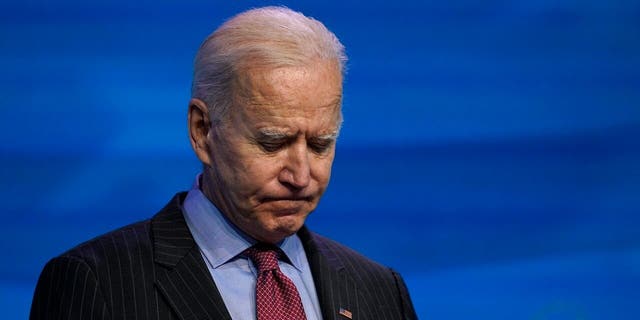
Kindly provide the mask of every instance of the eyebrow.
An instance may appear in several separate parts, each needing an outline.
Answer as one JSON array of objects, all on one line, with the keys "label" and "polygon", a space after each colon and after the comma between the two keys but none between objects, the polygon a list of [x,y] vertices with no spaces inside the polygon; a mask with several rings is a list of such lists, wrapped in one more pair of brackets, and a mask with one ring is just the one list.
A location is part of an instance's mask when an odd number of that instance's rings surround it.
[{"label": "eyebrow", "polygon": [[261,129],[259,130],[258,131],[258,137],[261,139],[278,140],[290,138],[291,136],[284,132],[271,129]]},{"label": "eyebrow", "polygon": [[[278,140],[289,139],[295,136],[284,132],[272,129],[258,129],[258,135],[259,139]],[[318,136],[311,137],[311,139],[318,140],[325,140],[327,141],[336,140],[338,136],[338,131]]]},{"label": "eyebrow", "polygon": [[332,132],[334,133],[331,133],[314,137],[313,138],[313,139],[324,140],[336,140],[338,136],[338,133],[336,132]]}]

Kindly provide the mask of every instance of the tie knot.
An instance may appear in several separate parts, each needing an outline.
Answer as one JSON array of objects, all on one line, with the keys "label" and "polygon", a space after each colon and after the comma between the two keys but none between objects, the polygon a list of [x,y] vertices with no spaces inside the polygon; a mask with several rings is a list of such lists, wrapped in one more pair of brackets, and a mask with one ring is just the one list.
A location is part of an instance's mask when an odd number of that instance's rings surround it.
[{"label": "tie knot", "polygon": [[256,266],[259,273],[266,271],[274,270],[279,269],[278,263],[278,259],[280,256],[280,251],[278,248],[271,245],[266,245],[258,244],[245,250],[245,254],[251,259]]}]

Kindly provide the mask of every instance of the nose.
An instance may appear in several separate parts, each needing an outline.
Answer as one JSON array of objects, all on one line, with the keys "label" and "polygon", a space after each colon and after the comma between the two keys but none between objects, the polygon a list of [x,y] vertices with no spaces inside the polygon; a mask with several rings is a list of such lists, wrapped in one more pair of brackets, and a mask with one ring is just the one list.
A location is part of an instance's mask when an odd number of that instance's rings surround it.
[{"label": "nose", "polygon": [[306,187],[310,184],[310,167],[308,150],[306,145],[306,141],[298,141],[289,146],[286,155],[285,164],[279,175],[279,181],[291,188],[296,189],[302,189]]}]

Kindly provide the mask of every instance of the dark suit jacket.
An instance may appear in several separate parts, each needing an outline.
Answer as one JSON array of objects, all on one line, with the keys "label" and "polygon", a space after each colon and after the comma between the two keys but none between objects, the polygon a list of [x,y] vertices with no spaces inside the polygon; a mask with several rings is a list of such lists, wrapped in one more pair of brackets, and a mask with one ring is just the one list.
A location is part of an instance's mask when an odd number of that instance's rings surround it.
[{"label": "dark suit jacket", "polygon": [[[46,264],[37,284],[31,309],[31,319],[231,319],[194,240],[184,220],[181,206],[185,193],[175,195],[166,207],[151,219],[124,227],[84,243],[53,259]],[[333,241],[311,232],[304,227],[298,232],[308,257],[324,319],[347,319],[338,313],[341,308],[350,311],[355,319],[417,319],[406,287],[400,275]]]}]

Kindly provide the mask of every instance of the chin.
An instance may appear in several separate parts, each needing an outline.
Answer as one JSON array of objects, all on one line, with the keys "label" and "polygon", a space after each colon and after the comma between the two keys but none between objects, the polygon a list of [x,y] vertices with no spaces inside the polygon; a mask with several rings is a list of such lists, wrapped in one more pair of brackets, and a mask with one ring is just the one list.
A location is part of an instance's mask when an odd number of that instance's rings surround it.
[{"label": "chin", "polygon": [[296,233],[300,229],[304,223],[306,219],[307,214],[295,214],[297,215],[292,215],[281,217],[276,217],[276,228],[275,228],[278,232],[289,233],[289,235]]},{"label": "chin", "polygon": [[262,229],[266,231],[263,238],[269,242],[275,243],[280,241],[286,237],[290,236],[296,233],[304,224],[305,219],[308,214],[304,213],[290,215],[273,217],[271,222]]}]

